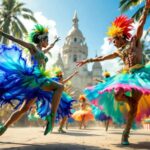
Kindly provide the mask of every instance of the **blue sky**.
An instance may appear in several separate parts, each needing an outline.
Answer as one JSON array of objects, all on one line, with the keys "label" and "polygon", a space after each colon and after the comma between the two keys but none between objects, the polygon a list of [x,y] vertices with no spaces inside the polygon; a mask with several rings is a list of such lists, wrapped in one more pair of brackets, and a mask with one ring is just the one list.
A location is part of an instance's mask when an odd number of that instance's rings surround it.
[{"label": "blue sky", "polygon": [[[83,34],[86,39],[87,44],[89,49],[89,57],[94,57],[96,53],[100,54],[101,52],[100,51],[101,47],[104,43],[104,39],[106,36],[107,29],[111,22],[113,21],[116,16],[120,15],[119,6],[119,0],[20,0],[26,3],[27,8],[29,8],[34,12],[42,12],[43,15],[47,18],[55,21],[56,23],[56,27],[58,35],[60,36],[62,40],[58,43],[61,47],[63,43],[66,36],[72,25],[72,18],[75,10],[76,10],[78,15],[79,21],[79,27]],[[135,9],[132,9],[125,14],[131,17],[135,10]],[[148,24],[150,24],[150,18],[148,18],[145,28],[146,29],[148,28]]]},{"label": "blue sky", "polygon": [[[58,36],[59,34],[62,39],[63,40],[66,35],[71,27],[72,23],[71,20],[73,16],[73,14],[75,10],[77,11],[80,22],[79,23],[79,27],[83,33],[86,39],[88,46],[90,50],[99,50],[103,42],[103,39],[106,35],[107,29],[113,19],[120,14],[119,8],[119,0],[21,0],[24,1],[27,5],[27,6],[35,12],[41,11],[45,17],[46,17],[55,21],[56,23],[56,27],[58,31]],[[130,16],[132,15],[134,11],[132,10],[126,15]],[[150,24],[150,20],[148,20],[149,22]]]}]

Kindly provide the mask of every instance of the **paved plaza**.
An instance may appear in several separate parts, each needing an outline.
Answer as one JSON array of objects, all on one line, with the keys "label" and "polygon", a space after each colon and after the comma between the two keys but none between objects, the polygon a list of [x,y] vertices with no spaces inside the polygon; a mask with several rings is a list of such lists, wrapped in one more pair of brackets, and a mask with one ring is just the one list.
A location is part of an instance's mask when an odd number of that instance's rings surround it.
[{"label": "paved plaza", "polygon": [[132,143],[130,146],[126,147],[120,145],[120,141],[122,132],[122,129],[120,129],[110,128],[108,132],[105,132],[104,128],[91,128],[84,130],[80,130],[76,128],[70,128],[67,132],[66,134],[60,134],[57,132],[57,128],[54,129],[54,132],[46,136],[43,135],[44,128],[39,128],[29,127],[27,128],[10,128],[4,135],[0,137],[0,149],[9,150],[102,150],[135,150],[146,150],[150,149],[150,131],[143,129],[138,130],[134,131],[131,132],[130,141]]}]

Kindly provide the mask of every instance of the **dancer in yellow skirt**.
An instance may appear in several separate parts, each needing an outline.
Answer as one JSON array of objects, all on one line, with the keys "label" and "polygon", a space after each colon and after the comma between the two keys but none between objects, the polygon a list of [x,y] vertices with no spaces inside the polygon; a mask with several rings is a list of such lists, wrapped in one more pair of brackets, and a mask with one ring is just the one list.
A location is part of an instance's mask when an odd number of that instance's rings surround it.
[{"label": "dancer in yellow skirt", "polygon": [[77,110],[72,116],[73,119],[80,122],[80,130],[82,127],[82,125],[85,129],[86,127],[86,123],[91,120],[94,120],[94,116],[91,111],[90,105],[87,101],[84,95],[80,95],[79,97],[80,103],[80,110]]}]

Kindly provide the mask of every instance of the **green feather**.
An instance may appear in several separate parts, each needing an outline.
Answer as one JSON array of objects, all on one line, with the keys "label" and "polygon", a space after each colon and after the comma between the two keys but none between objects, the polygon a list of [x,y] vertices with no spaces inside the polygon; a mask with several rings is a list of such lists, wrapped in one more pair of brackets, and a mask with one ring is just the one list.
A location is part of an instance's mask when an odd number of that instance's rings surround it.
[{"label": "green feather", "polygon": [[30,42],[33,42],[33,38],[37,33],[42,35],[43,34],[45,33],[45,27],[43,25],[37,24],[36,24],[29,35]]}]

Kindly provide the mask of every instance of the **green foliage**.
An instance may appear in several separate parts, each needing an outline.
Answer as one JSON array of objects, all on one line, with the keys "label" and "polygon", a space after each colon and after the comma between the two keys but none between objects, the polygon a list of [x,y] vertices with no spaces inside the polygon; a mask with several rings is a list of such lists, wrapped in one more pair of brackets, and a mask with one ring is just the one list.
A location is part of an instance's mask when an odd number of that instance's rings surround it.
[{"label": "green foliage", "polygon": [[[33,12],[29,9],[24,7],[25,5],[24,3],[20,2],[17,0],[2,0],[0,12],[0,28],[5,32],[9,34],[11,34],[16,37],[21,39],[23,38],[23,34],[27,34],[27,30],[25,26],[21,21],[20,19],[21,17],[25,19],[31,20],[35,22],[37,22],[35,18],[33,16]],[[7,44],[8,44],[9,40],[3,37],[0,37],[1,42]]]},{"label": "green foliage", "polygon": [[[123,13],[130,10],[132,7],[137,7],[138,6],[139,7],[135,13],[133,14],[132,18],[133,18],[138,21],[139,20],[144,8],[145,2],[145,0],[120,0],[119,9],[120,7],[121,13]],[[149,13],[150,15],[150,12]]]}]

